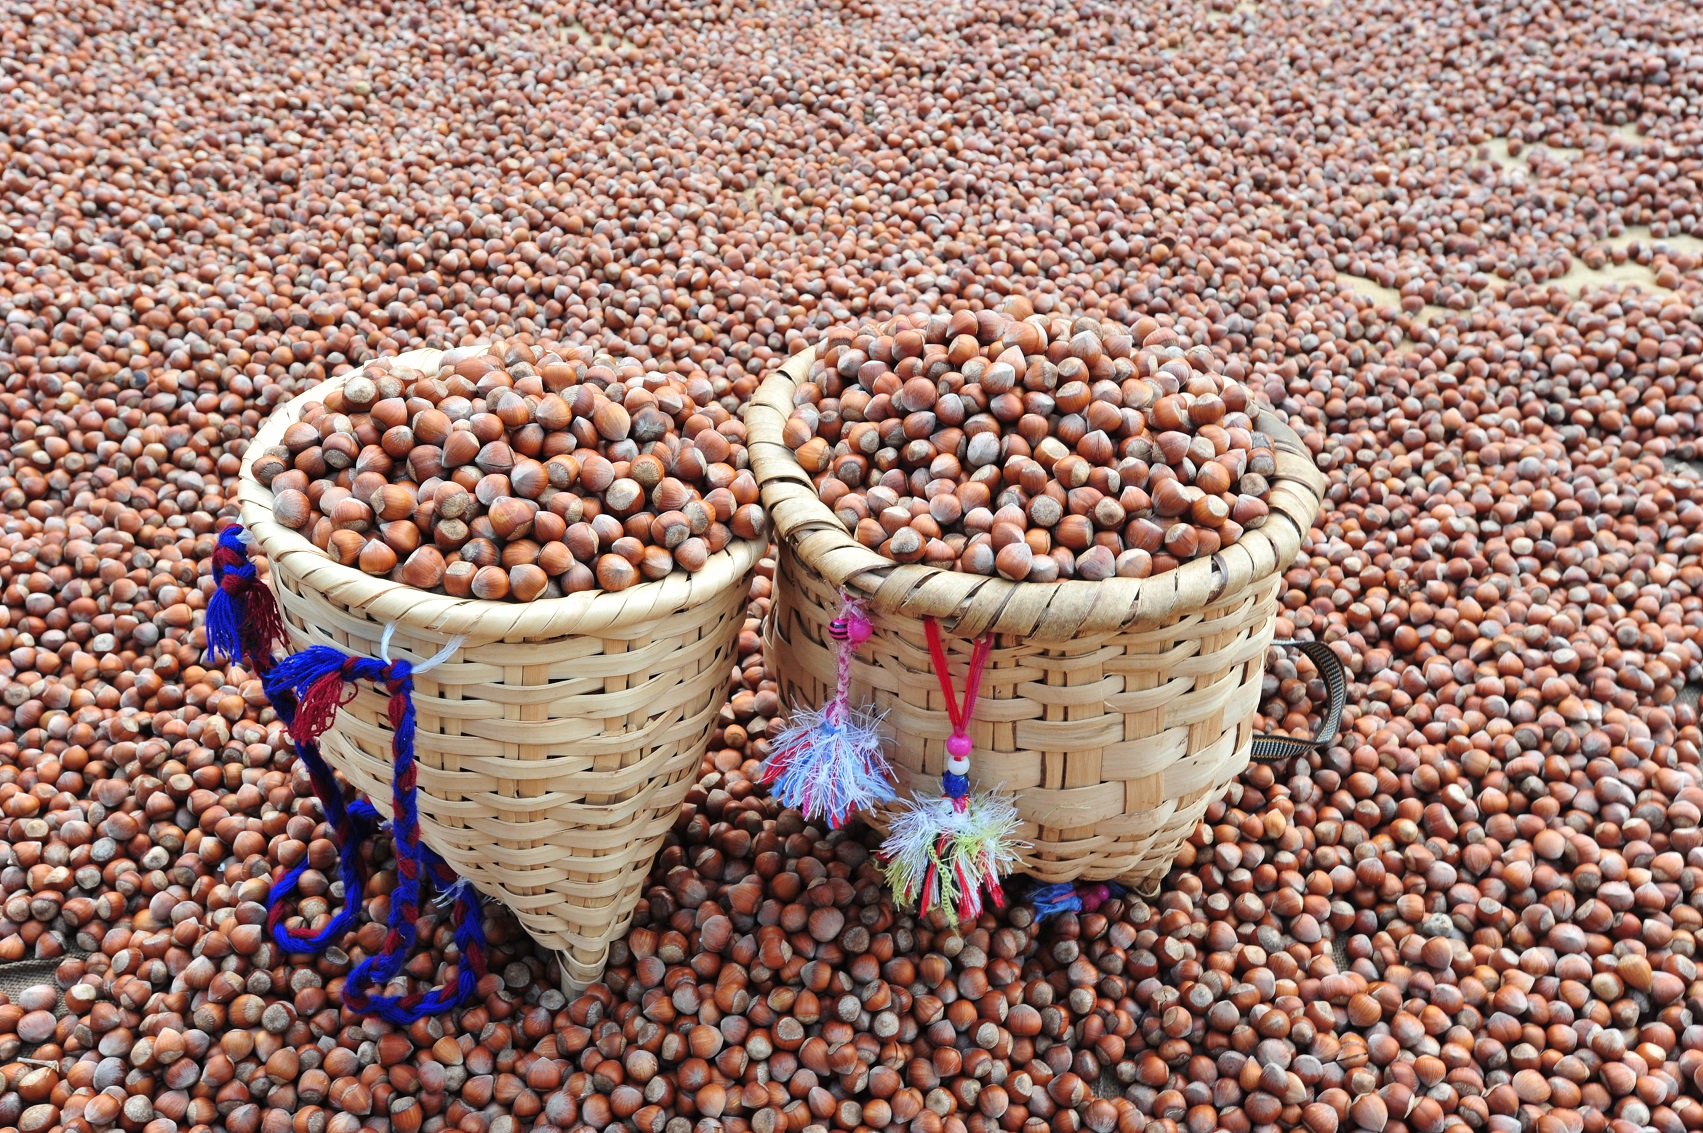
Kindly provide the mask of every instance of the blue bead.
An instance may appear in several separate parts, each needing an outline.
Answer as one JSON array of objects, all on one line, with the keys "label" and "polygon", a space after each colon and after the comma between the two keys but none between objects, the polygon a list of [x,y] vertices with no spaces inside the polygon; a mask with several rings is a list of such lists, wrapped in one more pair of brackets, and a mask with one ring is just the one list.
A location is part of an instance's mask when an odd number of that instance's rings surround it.
[{"label": "blue bead", "polygon": [[946,796],[952,798],[965,798],[969,792],[969,782],[967,776],[959,775],[948,772],[943,775],[943,789]]}]

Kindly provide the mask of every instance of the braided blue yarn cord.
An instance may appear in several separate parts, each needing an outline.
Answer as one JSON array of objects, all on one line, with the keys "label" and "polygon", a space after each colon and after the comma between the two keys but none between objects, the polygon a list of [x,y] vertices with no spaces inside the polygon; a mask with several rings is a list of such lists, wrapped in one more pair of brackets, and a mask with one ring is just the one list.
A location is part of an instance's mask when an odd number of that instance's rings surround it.
[{"label": "braided blue yarn cord", "polygon": [[[410,694],[392,702],[394,770],[393,785],[393,830],[397,862],[397,884],[391,895],[390,937],[381,951],[361,961],[348,976],[347,985],[359,989],[386,983],[399,974],[417,940],[417,922],[406,913],[412,909],[416,918],[420,896],[421,846],[419,842],[415,779],[417,773],[414,754],[415,715]],[[405,694],[411,693],[411,674],[405,662],[398,662],[401,672],[393,677]]]},{"label": "braided blue yarn cord", "polygon": [[268,921],[274,941],[287,952],[319,954],[339,942],[354,926],[365,881],[365,865],[358,848],[377,826],[376,815],[367,807],[365,814],[352,810],[349,819],[349,832],[339,837],[338,859],[339,877],[343,886],[344,904],[318,932],[291,928],[282,922],[282,914],[311,865],[304,859],[274,882],[267,899]]},{"label": "braided blue yarn cord", "polygon": [[267,587],[259,579],[255,563],[249,557],[249,545],[241,525],[230,525],[220,534],[210,561],[214,589],[208,600],[204,624],[209,661],[214,664],[233,663],[240,660],[258,674],[270,669],[275,649],[284,642],[284,630],[277,604]]},{"label": "braided blue yarn cord", "polygon": [[[454,909],[452,915],[456,920],[454,939],[459,955],[456,980],[453,985],[435,989],[423,995],[396,996],[376,995],[363,996],[361,1010],[370,1011],[399,1026],[407,1026],[425,1017],[438,1014],[462,1005],[474,994],[485,968],[483,958],[487,943],[483,928],[482,904],[473,887],[462,879],[448,882],[444,895],[454,894]],[[421,855],[434,864],[434,872],[453,876],[448,867],[428,848]]]},{"label": "braided blue yarn cord", "polygon": [[[313,719],[305,722],[308,729],[327,727],[346,686],[365,679],[388,690],[394,769],[392,831],[396,846],[397,884],[392,893],[387,935],[381,950],[358,963],[345,981],[344,1002],[357,1011],[375,1013],[402,1026],[466,1002],[485,971],[483,909],[477,894],[420,840],[417,799],[416,716],[412,698],[412,668],[407,662],[348,657],[330,646],[315,646],[283,660],[266,675],[263,686],[294,734],[305,703]],[[358,842],[377,827],[377,813],[365,800],[346,806],[311,734],[297,738],[296,745],[334,828],[347,832],[340,856],[347,903],[319,933],[287,932],[282,924],[283,900],[294,892],[307,867],[305,861],[284,875],[268,895],[268,922],[281,946],[292,951],[322,951],[352,926],[361,885]],[[422,868],[429,870],[444,897],[454,897],[455,941],[460,954],[454,984],[428,992],[396,996],[376,995],[369,990],[397,978],[418,940]]]},{"label": "braided blue yarn cord", "polygon": [[[317,932],[288,926],[282,918],[287,902],[293,899],[311,864],[305,859],[286,872],[270,889],[267,901],[267,922],[276,943],[288,953],[320,954],[341,941],[354,926],[366,876],[359,848],[376,827],[376,814],[368,804],[359,801],[354,808],[347,806],[332,771],[313,740],[302,739],[295,742],[297,756],[307,768],[317,797],[339,843],[339,876],[343,886],[344,904]],[[296,697],[289,680],[296,669],[286,670],[283,676],[276,675],[284,666],[279,664],[263,680],[263,686],[286,728],[294,728]]]}]

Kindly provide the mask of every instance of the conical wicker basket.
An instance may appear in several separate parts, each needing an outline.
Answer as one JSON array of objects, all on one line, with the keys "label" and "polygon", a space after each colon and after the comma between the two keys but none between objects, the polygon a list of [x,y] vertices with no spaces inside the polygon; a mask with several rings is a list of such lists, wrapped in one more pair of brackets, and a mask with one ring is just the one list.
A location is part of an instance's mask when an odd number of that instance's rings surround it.
[{"label": "conical wicker basket", "polygon": [[[1111,879],[1148,889],[1162,878],[1204,812],[1248,762],[1267,648],[1275,632],[1281,574],[1294,558],[1322,502],[1325,480],[1294,432],[1267,410],[1255,423],[1273,439],[1277,462],[1268,521],[1216,555],[1148,579],[1025,583],[890,561],[855,541],[819,496],[781,434],[815,354],[813,348],[795,356],[762,384],[745,414],[752,463],[781,550],[765,649],[785,704],[819,704],[834,688],[836,655],[828,627],[840,608],[842,590],[866,600],[875,631],[854,662],[852,702],[873,704],[887,713],[884,728],[901,795],[938,789],[950,727],[929,655],[922,618],[935,617],[946,634],[957,688],[974,639],[995,633],[973,725],[972,785],[1012,792],[1023,824],[1022,871],[1046,882]],[[885,830],[886,813],[867,816]]]},{"label": "conical wicker basket", "polygon": [[[601,975],[610,945],[629,925],[653,858],[696,775],[730,680],[750,582],[767,541],[734,541],[696,574],[677,573],[615,593],[595,591],[523,604],[458,598],[423,591],[337,564],[301,535],[272,519],[272,493],[252,476],[252,458],[278,442],[286,428],[351,374],[320,384],[280,407],[262,427],[240,472],[241,519],[270,563],[270,579],[295,649],[327,643],[352,654],[377,657],[386,625],[395,626],[389,654],[419,663],[460,633],[469,638],[447,663],[415,678],[421,838],[483,893],[504,903],[540,944],[558,951],[565,986],[576,991]],[[392,758],[384,697],[365,689],[339,711],[336,727],[321,740],[328,761],[389,817]],[[431,366],[440,352],[422,349],[398,357],[403,365]]]}]

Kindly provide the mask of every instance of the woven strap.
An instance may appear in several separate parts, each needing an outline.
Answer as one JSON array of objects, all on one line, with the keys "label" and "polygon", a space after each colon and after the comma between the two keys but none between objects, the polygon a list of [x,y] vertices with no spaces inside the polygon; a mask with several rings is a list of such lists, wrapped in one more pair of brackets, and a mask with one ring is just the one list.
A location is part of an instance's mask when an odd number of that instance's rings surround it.
[{"label": "woven strap", "polygon": [[1347,675],[1341,661],[1329,645],[1323,642],[1285,639],[1273,641],[1272,645],[1294,647],[1312,660],[1317,667],[1327,686],[1328,702],[1317,734],[1310,738],[1297,738],[1282,734],[1266,733],[1255,734],[1252,746],[1251,759],[1258,762],[1279,762],[1316,751],[1328,749],[1336,740],[1345,708],[1348,689]]},{"label": "woven strap", "polygon": [[[349,902],[360,892],[354,844],[372,827],[370,807],[343,809],[338,789],[318,752],[317,739],[332,724],[338,705],[353,695],[361,680],[381,687],[389,695],[388,716],[392,731],[393,783],[393,835],[397,864],[397,885],[391,895],[388,931],[380,950],[354,966],[343,988],[343,1001],[356,1011],[375,1014],[403,1026],[465,1003],[486,971],[481,902],[471,887],[459,882],[450,868],[420,841],[414,744],[413,667],[407,662],[347,656],[331,646],[314,646],[282,660],[265,675],[263,685],[286,724],[333,824],[343,824],[341,856]],[[455,984],[423,993],[384,995],[373,991],[398,977],[416,945],[423,879],[428,878],[439,888],[439,901],[454,902],[455,938],[462,955]],[[284,876],[268,896],[268,921],[280,946],[293,951],[321,951],[336,940],[353,920],[348,905],[321,933],[284,933],[282,899],[292,893],[305,863]]]}]

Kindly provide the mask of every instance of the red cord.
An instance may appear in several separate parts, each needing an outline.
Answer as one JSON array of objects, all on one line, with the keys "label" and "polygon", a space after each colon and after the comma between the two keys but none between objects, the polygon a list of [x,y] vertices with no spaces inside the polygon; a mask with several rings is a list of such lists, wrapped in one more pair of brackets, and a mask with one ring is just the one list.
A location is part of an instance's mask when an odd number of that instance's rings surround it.
[{"label": "red cord", "polygon": [[979,696],[979,687],[984,666],[991,649],[992,634],[984,635],[974,646],[966,678],[964,703],[960,709],[951,681],[945,652],[937,622],[932,618],[925,618],[925,631],[930,654],[946,705],[947,713],[955,734],[966,734]]}]

